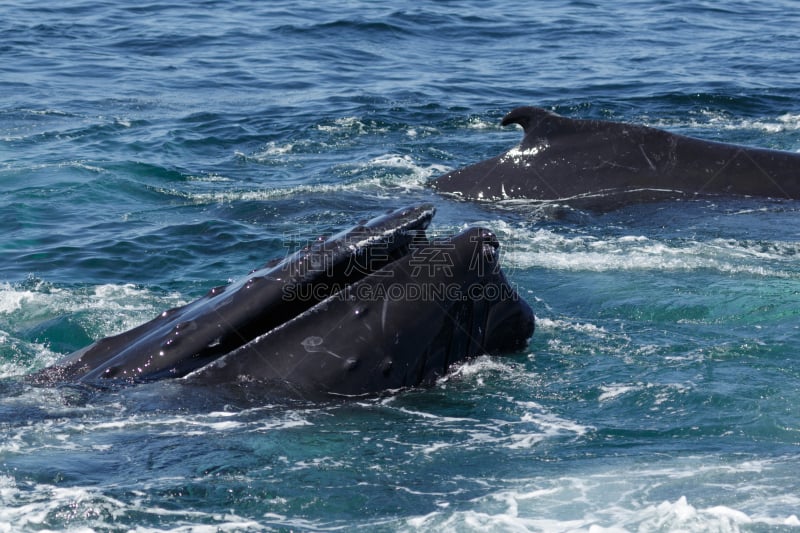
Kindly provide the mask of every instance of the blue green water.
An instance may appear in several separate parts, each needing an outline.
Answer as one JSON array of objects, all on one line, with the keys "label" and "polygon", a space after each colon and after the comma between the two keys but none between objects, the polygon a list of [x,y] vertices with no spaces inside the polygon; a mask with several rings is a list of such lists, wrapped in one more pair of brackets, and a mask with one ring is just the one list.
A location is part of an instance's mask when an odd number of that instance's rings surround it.
[{"label": "blue green water", "polygon": [[[800,203],[765,200],[696,201],[632,207],[605,214],[571,211],[556,219],[523,207],[459,203],[437,196],[424,184],[441,173],[500,153],[520,141],[520,129],[498,127],[501,116],[518,105],[541,105],[568,116],[632,121],[703,138],[800,151],[800,4],[791,1],[711,2],[498,2],[301,2],[209,1],[180,4],[76,1],[59,4],[30,0],[0,3],[0,432],[0,531],[331,531],[779,531],[800,529]],[[499,234],[504,269],[538,316],[538,328],[527,350],[506,358],[480,357],[433,387],[371,400],[333,404],[259,403],[225,387],[199,391],[169,381],[110,391],[29,387],[21,377],[98,338],[124,331],[305,243],[385,210],[421,201],[437,204],[433,232],[445,234],[471,224],[484,224]]]}]

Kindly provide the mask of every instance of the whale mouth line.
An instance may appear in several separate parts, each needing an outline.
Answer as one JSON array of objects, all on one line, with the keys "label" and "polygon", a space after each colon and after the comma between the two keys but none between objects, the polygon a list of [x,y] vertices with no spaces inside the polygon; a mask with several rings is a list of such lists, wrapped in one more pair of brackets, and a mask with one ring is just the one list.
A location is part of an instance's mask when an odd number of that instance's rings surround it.
[{"label": "whale mouth line", "polygon": [[[102,339],[68,356],[58,363],[33,376],[33,381],[44,384],[62,382],[72,376],[78,376],[80,381],[107,383],[112,380],[139,382],[182,377],[230,352],[239,348],[310,309],[323,300],[372,275],[399,259],[410,255],[412,246],[429,243],[425,231],[435,213],[435,207],[428,203],[394,210],[326,238],[322,236],[296,252],[274,260],[229,285],[213,288],[203,297],[182,307],[165,311],[156,318],[130,331]],[[313,288],[308,298],[291,298],[287,286]]]},{"label": "whale mouth line", "polygon": [[[425,204],[419,207],[396,210],[326,238],[320,237],[314,242],[291,254],[273,266],[269,263],[263,268],[252,272],[242,287],[250,291],[262,283],[272,299],[280,302],[283,312],[277,313],[274,304],[235,323],[231,323],[229,307],[242,304],[237,301],[216,310],[216,315],[228,332],[221,341],[217,338],[214,345],[206,345],[204,357],[193,357],[178,369],[135,377],[136,381],[147,381],[170,377],[181,377],[229,353],[242,347],[308,311],[324,300],[343,291],[411,253],[412,246],[428,243],[425,231],[435,213],[435,207]],[[299,292],[301,288],[307,289],[302,297],[297,297]],[[107,372],[103,377],[116,377]],[[217,294],[222,297],[224,290]]]}]

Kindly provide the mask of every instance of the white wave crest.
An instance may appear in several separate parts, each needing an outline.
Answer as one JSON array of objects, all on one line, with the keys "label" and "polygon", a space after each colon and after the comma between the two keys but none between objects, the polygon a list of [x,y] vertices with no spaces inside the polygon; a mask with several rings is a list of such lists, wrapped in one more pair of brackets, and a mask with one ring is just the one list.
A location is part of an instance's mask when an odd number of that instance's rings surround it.
[{"label": "white wave crest", "polygon": [[665,240],[641,235],[628,235],[603,237],[587,234],[564,234],[550,229],[538,228],[514,227],[502,221],[486,222],[498,234],[504,249],[502,257],[506,268],[543,268],[571,271],[640,271],[647,270],[670,271],[689,271],[701,269],[710,269],[729,274],[748,274],[763,277],[794,278],[800,277],[797,259],[800,255],[800,243],[776,240],[768,242],[716,238],[708,240],[680,239]]},{"label": "white wave crest", "polygon": [[[690,458],[685,465],[676,464],[650,468],[634,465],[622,472],[616,467],[583,472],[579,476],[541,477],[511,481],[512,488],[498,491],[473,499],[467,509],[444,506],[440,510],[407,519],[399,530],[406,531],[542,531],[565,532],[571,531],[610,532],[644,531],[733,532],[749,528],[764,529],[797,528],[800,524],[797,515],[778,511],[797,503],[796,497],[766,490],[764,486],[746,495],[741,488],[742,478],[760,478],[762,468],[772,468],[770,464],[750,464],[746,462],[729,468],[722,466],[692,467]],[[683,489],[691,490],[692,484],[710,475],[718,479],[717,490],[700,500],[680,493]],[[678,491],[674,498],[662,499],[655,494],[666,491]]]},{"label": "white wave crest", "polygon": [[223,190],[204,191],[159,187],[154,189],[162,194],[185,199],[196,205],[201,205],[247,201],[265,201],[287,199],[297,196],[355,192],[382,199],[387,198],[397,193],[423,189],[427,180],[431,177],[446,172],[448,168],[441,165],[421,165],[408,155],[386,154],[365,162],[349,164],[338,167],[339,171],[346,175],[356,175],[355,179],[344,180],[336,183],[304,184],[285,187],[274,187],[242,188],[228,187]]}]

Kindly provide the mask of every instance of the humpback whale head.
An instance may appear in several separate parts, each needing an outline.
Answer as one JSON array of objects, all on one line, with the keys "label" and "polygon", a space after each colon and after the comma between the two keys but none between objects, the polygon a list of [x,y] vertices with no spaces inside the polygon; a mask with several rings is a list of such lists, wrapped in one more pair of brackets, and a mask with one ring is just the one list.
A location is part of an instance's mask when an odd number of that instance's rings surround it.
[{"label": "humpback whale head", "polygon": [[216,288],[194,302],[166,312],[133,330],[100,340],[34,376],[34,381],[132,382],[179,377],[194,383],[255,382],[308,396],[318,394],[360,394],[426,383],[445,372],[451,364],[475,355],[523,349],[533,331],[533,313],[504,277],[497,260],[498,241],[492,232],[476,227],[452,237],[432,239],[424,233],[436,210],[428,203],[391,211],[328,238],[319,239],[295,253],[269,263],[228,286]]}]

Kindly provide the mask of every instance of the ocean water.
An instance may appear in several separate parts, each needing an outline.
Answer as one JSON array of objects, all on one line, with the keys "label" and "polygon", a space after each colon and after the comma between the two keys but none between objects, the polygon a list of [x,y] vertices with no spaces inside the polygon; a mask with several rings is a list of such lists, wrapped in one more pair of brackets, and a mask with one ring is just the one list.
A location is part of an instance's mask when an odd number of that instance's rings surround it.
[{"label": "ocean water", "polygon": [[[499,127],[500,117],[518,105],[544,106],[568,116],[632,121],[703,138],[800,152],[800,4],[789,0],[714,2],[546,1],[280,2],[231,1],[165,2],[45,2],[29,0],[0,3],[0,455],[0,531],[796,531],[800,520],[800,202],[755,199],[673,202],[600,213],[568,211],[555,216],[523,206],[459,203],[435,194],[426,184],[432,177],[505,151],[521,139],[520,129]],[[538,328],[527,349],[509,357],[478,357],[430,388],[340,403],[259,402],[226,387],[197,391],[169,381],[104,392],[77,387],[32,388],[22,378],[97,338],[128,329],[304,244],[381,211],[425,200],[437,204],[433,233],[446,234],[475,223],[494,229],[501,241],[503,268],[537,315]]]}]

